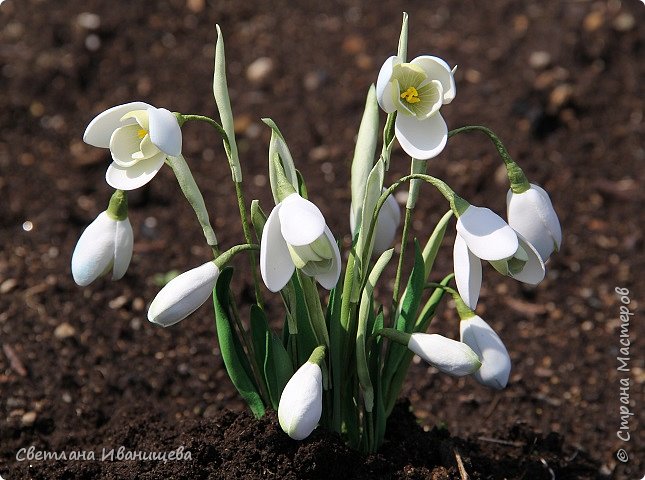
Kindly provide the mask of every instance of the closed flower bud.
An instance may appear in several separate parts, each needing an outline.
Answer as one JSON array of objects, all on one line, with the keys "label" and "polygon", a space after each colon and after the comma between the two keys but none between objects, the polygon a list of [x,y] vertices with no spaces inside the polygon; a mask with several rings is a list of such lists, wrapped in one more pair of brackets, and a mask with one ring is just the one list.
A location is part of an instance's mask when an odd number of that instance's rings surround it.
[{"label": "closed flower bud", "polygon": [[278,417],[281,428],[294,440],[302,440],[309,436],[317,426],[322,414],[322,371],[318,364],[308,361],[298,369],[285,386],[280,399],[278,410]]},{"label": "closed flower bud", "polygon": [[76,245],[72,258],[71,267],[74,280],[79,286],[87,286],[100,276],[105,274],[112,270],[112,280],[118,280],[124,276],[131,260],[133,248],[133,233],[131,225],[127,217],[121,220],[116,219],[105,210],[85,229]]},{"label": "closed flower bud", "polygon": [[179,322],[199,308],[211,295],[220,272],[219,268],[212,262],[208,262],[176,277],[163,287],[154,299],[148,311],[148,321],[167,327]]},{"label": "closed flower bud", "polygon": [[481,364],[477,355],[469,346],[464,343],[436,334],[412,333],[408,342],[408,348],[427,362],[443,372],[455,376],[463,376],[472,374],[478,370]]}]

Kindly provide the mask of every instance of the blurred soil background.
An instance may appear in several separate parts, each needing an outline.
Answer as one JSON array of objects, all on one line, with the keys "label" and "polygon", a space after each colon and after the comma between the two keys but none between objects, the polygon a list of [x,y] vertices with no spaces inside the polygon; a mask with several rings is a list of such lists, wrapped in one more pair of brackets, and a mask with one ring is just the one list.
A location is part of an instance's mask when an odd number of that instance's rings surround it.
[{"label": "blurred soil background", "polygon": [[[159,289],[159,274],[196,267],[210,258],[199,227],[167,167],[148,186],[130,195],[130,217],[135,233],[135,252],[126,277],[117,283],[104,278],[83,289],[75,285],[70,274],[70,256],[81,232],[107,205],[111,191],[103,179],[110,153],[82,143],[84,127],[99,111],[137,99],[175,111],[218,117],[211,91],[216,22],[225,36],[230,92],[248,202],[257,197],[267,212],[272,206],[267,174],[268,129],[259,119],[270,116],[279,125],[307,182],[310,198],[320,207],[332,231],[349,243],[349,167],[366,92],[384,60],[396,51],[402,11],[410,13],[409,59],[428,52],[457,66],[457,99],[441,111],[450,128],[477,123],[493,128],[531,179],[549,192],[564,228],[563,250],[549,261],[547,279],[536,288],[527,288],[486,268],[478,313],[496,328],[514,360],[509,387],[501,392],[489,391],[470,379],[452,379],[419,362],[413,364],[403,391],[422,427],[445,425],[453,436],[500,439],[520,423],[535,433],[563,435],[568,454],[585,453],[597,460],[599,476],[640,480],[645,472],[643,325],[640,318],[644,292],[643,203],[644,4],[636,0],[519,2],[515,1],[269,1],[176,0],[153,2],[6,0],[0,8],[0,344],[0,474],[11,480],[39,472],[15,461],[16,450],[32,445],[48,450],[118,448],[120,421],[133,425],[153,415],[158,429],[182,432],[182,424],[207,425],[225,409],[244,409],[222,366],[210,304],[166,331],[146,321],[147,306]],[[464,198],[504,214],[507,180],[495,150],[485,137],[473,132],[452,138],[444,152],[429,163],[429,173],[445,179]],[[185,125],[183,151],[203,192],[223,248],[239,243],[242,237],[228,165],[219,140],[207,125]],[[415,216],[414,233],[423,242],[447,207],[437,193],[425,187]],[[614,288],[628,288],[633,316],[629,326],[629,372],[620,372],[620,299]],[[621,378],[629,378],[629,442],[618,439]],[[445,303],[430,331],[458,336],[457,314]],[[250,275],[240,258],[234,287],[242,302],[249,300]],[[452,270],[452,231],[440,253],[434,279]],[[388,177],[392,181],[408,172],[409,161],[397,147]],[[278,302],[272,302],[269,314],[276,320],[282,315]],[[621,447],[630,456],[626,464],[616,460]]]}]

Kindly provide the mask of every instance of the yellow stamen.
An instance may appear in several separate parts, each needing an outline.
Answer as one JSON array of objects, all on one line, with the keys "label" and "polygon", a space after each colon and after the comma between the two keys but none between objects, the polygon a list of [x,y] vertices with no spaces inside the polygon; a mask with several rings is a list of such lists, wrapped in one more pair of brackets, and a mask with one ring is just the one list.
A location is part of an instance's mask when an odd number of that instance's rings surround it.
[{"label": "yellow stamen", "polygon": [[417,103],[421,101],[421,100],[417,91],[415,87],[409,87],[405,92],[401,93],[400,97],[404,99],[409,103]]},{"label": "yellow stamen", "polygon": [[148,133],[148,131],[144,129],[139,129],[137,132],[137,134],[138,138],[143,139]]}]

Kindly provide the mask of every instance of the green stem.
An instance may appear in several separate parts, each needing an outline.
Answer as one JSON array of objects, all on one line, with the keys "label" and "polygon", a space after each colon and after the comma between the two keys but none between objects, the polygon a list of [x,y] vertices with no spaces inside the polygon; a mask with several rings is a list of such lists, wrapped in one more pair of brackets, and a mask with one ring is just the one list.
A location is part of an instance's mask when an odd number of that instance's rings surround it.
[{"label": "green stem", "polygon": [[406,248],[409,227],[411,222],[412,214],[413,210],[410,208],[406,208],[402,237],[401,246],[393,291],[392,306],[392,311],[395,312],[398,304],[402,273],[404,260],[404,256]]},{"label": "green stem", "polygon": [[[236,193],[242,226],[245,239],[248,244],[253,243],[251,235],[251,230],[246,212],[244,193],[242,187],[242,182],[234,182],[235,184]],[[262,309],[264,304],[260,288],[259,278],[257,268],[257,256],[255,251],[249,251],[249,260],[250,266],[253,276],[256,302]]]},{"label": "green stem", "polygon": [[476,316],[473,310],[465,304],[459,293],[454,289],[448,286],[438,283],[433,282],[429,282],[425,285],[428,287],[438,288],[442,289],[451,294],[456,305],[456,309],[461,320],[465,320]]},{"label": "green stem", "polygon": [[512,158],[504,145],[494,132],[488,128],[483,126],[466,126],[457,128],[448,132],[448,138],[464,132],[475,131],[480,131],[487,135],[494,145],[505,164],[512,191],[519,194],[527,191],[530,187],[528,180],[520,167]]},{"label": "green stem", "polygon": [[179,114],[178,118],[180,125],[190,120],[197,121],[201,121],[207,123],[216,129],[222,138],[227,156],[230,157],[231,153],[229,140],[225,130],[218,122],[211,118],[206,116],[194,114],[183,115]]}]

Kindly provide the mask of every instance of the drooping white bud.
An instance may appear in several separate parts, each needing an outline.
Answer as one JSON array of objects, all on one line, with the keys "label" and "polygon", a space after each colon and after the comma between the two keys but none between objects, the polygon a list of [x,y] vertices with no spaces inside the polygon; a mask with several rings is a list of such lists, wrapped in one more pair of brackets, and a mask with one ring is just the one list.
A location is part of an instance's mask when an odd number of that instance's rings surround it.
[{"label": "drooping white bud", "polygon": [[455,376],[463,376],[472,374],[480,368],[481,363],[476,353],[467,344],[436,334],[414,333],[409,336],[408,348],[427,362],[443,372]]},{"label": "drooping white bud", "polygon": [[460,334],[462,342],[470,346],[474,352],[478,355],[481,360],[481,368],[473,374],[475,378],[479,383],[498,390],[505,388],[510,374],[511,364],[510,357],[502,341],[492,328],[480,317],[476,315],[460,322]]}]

